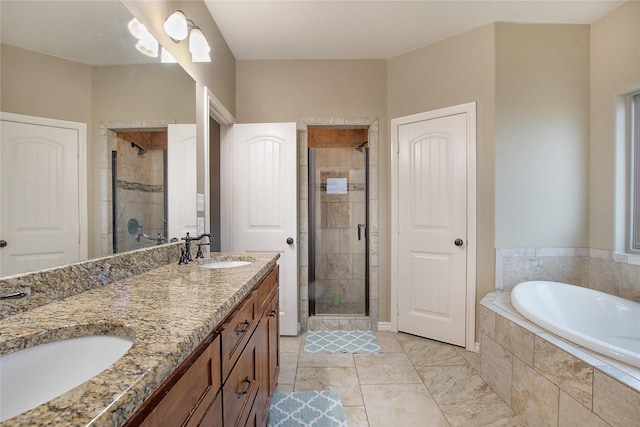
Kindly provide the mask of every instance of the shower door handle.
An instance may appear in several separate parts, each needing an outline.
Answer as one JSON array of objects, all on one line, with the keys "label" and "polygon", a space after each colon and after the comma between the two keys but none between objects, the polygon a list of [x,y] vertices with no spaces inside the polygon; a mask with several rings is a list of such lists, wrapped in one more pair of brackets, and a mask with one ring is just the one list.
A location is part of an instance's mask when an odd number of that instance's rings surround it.
[{"label": "shower door handle", "polygon": [[366,224],[359,224],[357,225],[358,229],[358,240],[361,240],[361,230],[363,229],[365,230],[364,235],[366,239]]}]

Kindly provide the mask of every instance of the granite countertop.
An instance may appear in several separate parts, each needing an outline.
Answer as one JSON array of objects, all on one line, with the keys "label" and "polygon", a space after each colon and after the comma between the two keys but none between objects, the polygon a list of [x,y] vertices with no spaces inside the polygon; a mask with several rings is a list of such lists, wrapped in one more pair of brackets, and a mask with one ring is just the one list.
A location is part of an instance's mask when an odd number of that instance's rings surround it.
[{"label": "granite countertop", "polygon": [[[214,254],[186,265],[169,264],[132,277],[21,313],[0,320],[0,353],[4,354],[30,346],[66,338],[97,334],[108,334],[133,338],[134,342],[130,350],[112,366],[87,382],[48,402],[2,423],[3,426],[31,425],[118,426],[123,424],[161,384],[169,375],[221,321],[269,269],[276,264],[279,254]],[[196,265],[216,260],[232,260],[253,260],[248,266],[223,269],[203,269]]]}]

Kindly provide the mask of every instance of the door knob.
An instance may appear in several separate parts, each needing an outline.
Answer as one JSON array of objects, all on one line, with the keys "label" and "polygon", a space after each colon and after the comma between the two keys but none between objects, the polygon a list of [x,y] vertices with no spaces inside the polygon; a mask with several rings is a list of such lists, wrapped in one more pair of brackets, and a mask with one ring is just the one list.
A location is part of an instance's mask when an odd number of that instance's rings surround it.
[{"label": "door knob", "polygon": [[461,247],[459,246],[463,246],[464,242],[462,239],[459,238],[454,241],[454,243],[455,245]]},{"label": "door knob", "polygon": [[4,240],[0,240],[0,248],[3,248],[7,246],[7,242]]},{"label": "door knob", "polygon": [[294,239],[292,237],[288,237],[286,240],[286,242],[288,245],[292,245],[294,243]]}]

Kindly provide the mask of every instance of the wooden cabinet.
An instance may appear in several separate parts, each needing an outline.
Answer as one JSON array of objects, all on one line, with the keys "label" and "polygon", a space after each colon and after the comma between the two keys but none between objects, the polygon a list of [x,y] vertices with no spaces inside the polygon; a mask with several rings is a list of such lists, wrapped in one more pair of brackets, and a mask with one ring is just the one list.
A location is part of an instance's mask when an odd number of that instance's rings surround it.
[{"label": "wooden cabinet", "polygon": [[187,359],[176,369],[159,390],[154,393],[145,406],[144,411],[140,411],[127,423],[131,425],[152,426],[184,425],[200,425],[200,421],[213,404],[221,385],[220,366],[220,337],[218,333],[209,335]]},{"label": "wooden cabinet", "polygon": [[269,270],[251,291],[163,383],[125,425],[130,426],[144,426],[265,427],[267,423],[271,396],[275,390],[279,367],[279,307],[278,266]]}]

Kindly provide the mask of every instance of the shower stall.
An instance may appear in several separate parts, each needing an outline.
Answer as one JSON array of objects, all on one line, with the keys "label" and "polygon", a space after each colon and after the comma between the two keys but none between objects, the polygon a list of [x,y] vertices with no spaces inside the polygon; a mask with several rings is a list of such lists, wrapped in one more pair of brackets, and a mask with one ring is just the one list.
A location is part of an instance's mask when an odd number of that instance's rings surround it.
[{"label": "shower stall", "polygon": [[368,157],[367,129],[343,129],[314,133],[310,128],[308,153],[309,167],[309,311],[311,316],[367,316],[369,312],[369,254],[368,223],[369,214]]},{"label": "shower stall", "polygon": [[116,131],[117,140],[112,155],[112,199],[113,253],[121,252],[159,244],[166,242],[167,230],[167,173],[167,130],[159,131]]}]

